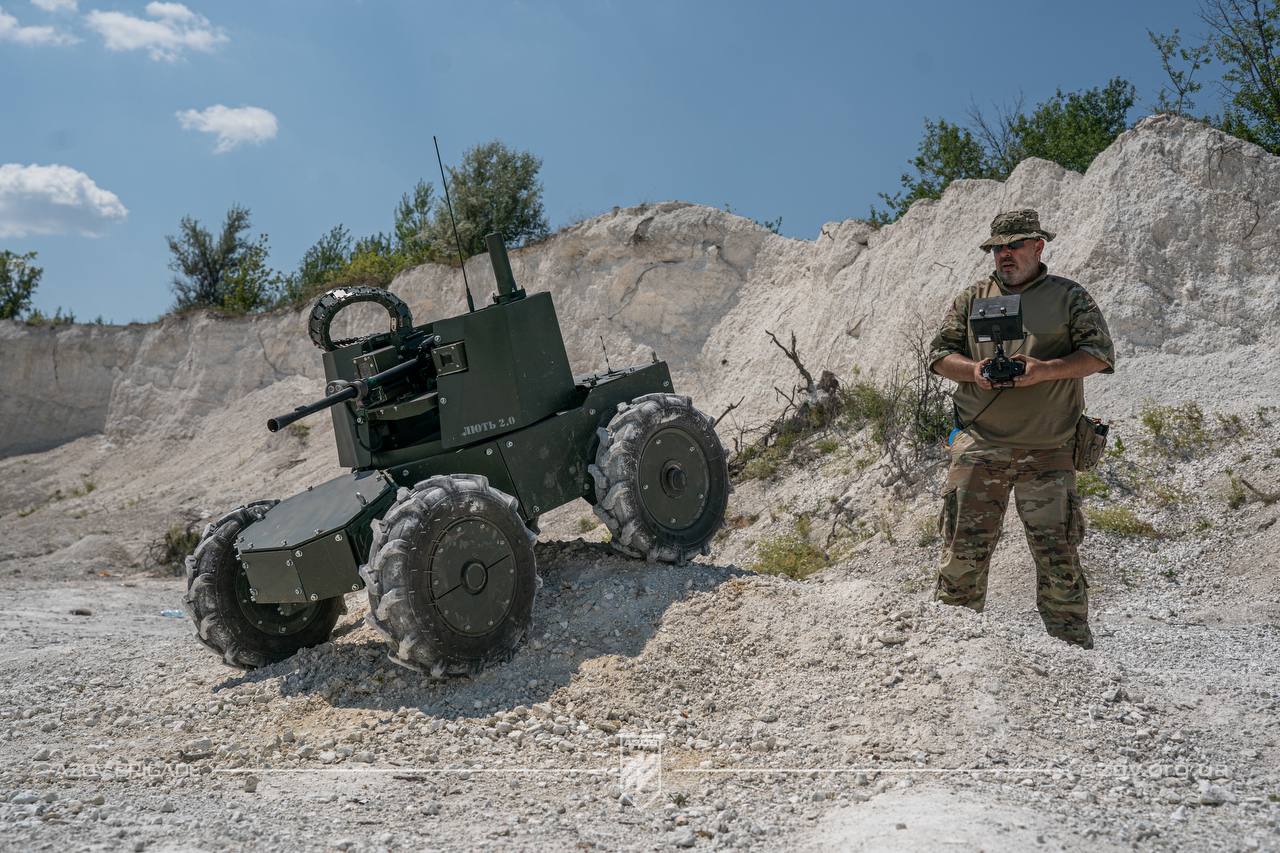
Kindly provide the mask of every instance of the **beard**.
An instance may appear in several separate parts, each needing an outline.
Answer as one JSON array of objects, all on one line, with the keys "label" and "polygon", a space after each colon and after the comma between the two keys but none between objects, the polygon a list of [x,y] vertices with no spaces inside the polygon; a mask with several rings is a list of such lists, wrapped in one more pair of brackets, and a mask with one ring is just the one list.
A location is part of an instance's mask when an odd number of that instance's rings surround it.
[{"label": "beard", "polygon": [[1017,267],[1007,271],[998,267],[995,270],[995,274],[1000,281],[1007,287],[1017,287],[1027,283],[1034,279],[1039,270],[1039,264],[1038,262],[1027,270],[1021,270]]}]

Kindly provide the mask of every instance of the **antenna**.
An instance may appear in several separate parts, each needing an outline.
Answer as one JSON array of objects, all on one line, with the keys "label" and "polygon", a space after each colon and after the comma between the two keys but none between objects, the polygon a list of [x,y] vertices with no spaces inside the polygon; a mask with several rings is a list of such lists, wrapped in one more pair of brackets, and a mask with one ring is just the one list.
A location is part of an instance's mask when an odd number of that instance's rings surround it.
[{"label": "antenna", "polygon": [[463,277],[467,303],[469,312],[475,312],[474,300],[470,291],[465,269],[465,261],[462,251],[448,189],[437,140],[433,134],[433,142],[442,179],[442,184],[455,238],[455,244],[457,248]]},{"label": "antenna", "polygon": [[600,340],[602,347],[603,352],[606,363],[607,373],[612,373],[612,370],[609,361],[607,350],[604,339],[602,335],[600,335]]}]

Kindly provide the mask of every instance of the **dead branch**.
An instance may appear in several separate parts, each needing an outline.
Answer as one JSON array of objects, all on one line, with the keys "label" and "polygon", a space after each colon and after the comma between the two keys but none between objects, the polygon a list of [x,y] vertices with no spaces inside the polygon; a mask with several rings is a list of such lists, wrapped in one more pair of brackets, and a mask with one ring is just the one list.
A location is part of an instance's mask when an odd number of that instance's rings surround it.
[{"label": "dead branch", "polygon": [[1256,496],[1260,500],[1267,505],[1280,501],[1280,492],[1264,492],[1255,487],[1247,480],[1243,476],[1239,478],[1241,484]]},{"label": "dead branch", "polygon": [[713,421],[712,426],[714,427],[718,425],[724,417],[737,408],[745,399],[745,395],[736,402],[731,404],[717,417]]},{"label": "dead branch", "polygon": [[798,355],[796,337],[793,330],[790,336],[790,348],[783,345],[771,331],[766,329],[766,333],[796,367],[805,381],[805,389],[811,396],[814,392],[815,386],[814,379]]}]

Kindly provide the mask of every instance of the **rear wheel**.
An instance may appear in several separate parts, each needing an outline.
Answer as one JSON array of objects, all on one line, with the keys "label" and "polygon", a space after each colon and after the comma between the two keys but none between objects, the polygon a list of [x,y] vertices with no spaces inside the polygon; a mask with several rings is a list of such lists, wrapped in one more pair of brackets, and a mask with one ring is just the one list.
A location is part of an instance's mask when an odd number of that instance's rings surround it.
[{"label": "rear wheel", "polygon": [[194,553],[186,559],[187,585],[184,606],[197,628],[197,638],[228,664],[247,669],[259,667],[288,658],[302,648],[317,645],[328,639],[344,607],[342,597],[304,604],[267,604],[254,602],[246,574],[235,553],[234,542],[244,528],[262,517],[277,501],[262,501],[240,508],[207,527]]},{"label": "rear wheel", "polygon": [[375,522],[369,563],[360,570],[369,595],[368,623],[388,642],[390,659],[403,666],[436,675],[480,672],[487,664],[508,660],[528,633],[538,580],[533,549],[534,535],[521,520],[516,499],[490,486],[486,478],[478,475],[440,475],[420,482],[411,490],[402,488],[383,520]]},{"label": "rear wheel", "polygon": [[699,553],[709,553],[709,541],[722,526],[729,489],[726,455],[710,418],[693,407],[688,397],[671,394],[648,394],[621,406],[606,428],[599,430],[600,441],[595,464],[589,467],[598,500],[594,510],[610,529],[612,546],[623,553],[656,561],[680,563]]}]

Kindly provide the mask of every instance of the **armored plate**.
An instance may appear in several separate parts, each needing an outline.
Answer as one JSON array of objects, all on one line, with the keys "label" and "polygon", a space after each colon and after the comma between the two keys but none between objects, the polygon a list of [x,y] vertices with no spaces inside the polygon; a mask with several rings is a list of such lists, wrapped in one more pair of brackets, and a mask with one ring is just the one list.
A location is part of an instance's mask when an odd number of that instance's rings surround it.
[{"label": "armored plate", "polygon": [[341,476],[311,488],[272,507],[263,518],[246,528],[235,544],[257,602],[297,602],[321,600],[359,588],[358,566],[367,559],[371,520],[384,512],[394,496],[394,484],[379,471],[361,471]]}]

